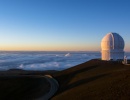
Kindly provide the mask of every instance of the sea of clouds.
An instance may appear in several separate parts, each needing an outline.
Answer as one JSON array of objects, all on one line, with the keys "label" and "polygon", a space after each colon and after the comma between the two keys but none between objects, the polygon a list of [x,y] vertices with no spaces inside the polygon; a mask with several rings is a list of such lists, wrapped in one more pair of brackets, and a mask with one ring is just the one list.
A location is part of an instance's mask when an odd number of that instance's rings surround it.
[{"label": "sea of clouds", "polygon": [[17,69],[32,70],[63,70],[74,66],[85,62],[89,60],[97,58],[101,58],[101,56],[100,52],[5,52],[1,51],[0,54],[0,70],[5,70],[17,68]]}]

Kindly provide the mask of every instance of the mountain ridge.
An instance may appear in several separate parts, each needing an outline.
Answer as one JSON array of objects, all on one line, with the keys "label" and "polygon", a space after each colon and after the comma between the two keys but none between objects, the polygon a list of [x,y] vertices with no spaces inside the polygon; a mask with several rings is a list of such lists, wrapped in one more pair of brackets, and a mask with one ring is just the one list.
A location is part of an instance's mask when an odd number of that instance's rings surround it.
[{"label": "mountain ridge", "polygon": [[88,99],[89,100],[102,100],[100,99],[107,100],[111,100],[109,99],[116,100],[123,100],[121,99],[129,100],[130,98],[130,75],[130,66],[126,66],[121,63],[122,62],[112,61],[104,61],[96,59],[94,59],[73,67],[54,74],[53,77],[59,82],[60,86],[60,87],[56,95],[52,97],[52,99],[50,100],[80,100],[80,99],[84,100]]}]

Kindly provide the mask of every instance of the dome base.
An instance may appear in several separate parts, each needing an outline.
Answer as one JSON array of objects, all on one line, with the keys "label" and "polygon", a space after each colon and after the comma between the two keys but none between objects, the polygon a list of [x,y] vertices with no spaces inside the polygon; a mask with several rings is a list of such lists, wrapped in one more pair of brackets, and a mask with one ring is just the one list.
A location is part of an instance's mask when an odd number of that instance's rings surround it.
[{"label": "dome base", "polygon": [[102,60],[114,60],[115,61],[121,59],[123,60],[124,58],[124,51],[118,50],[120,51],[115,50],[117,51],[111,50],[113,51],[108,50],[110,51],[106,50],[102,50]]}]

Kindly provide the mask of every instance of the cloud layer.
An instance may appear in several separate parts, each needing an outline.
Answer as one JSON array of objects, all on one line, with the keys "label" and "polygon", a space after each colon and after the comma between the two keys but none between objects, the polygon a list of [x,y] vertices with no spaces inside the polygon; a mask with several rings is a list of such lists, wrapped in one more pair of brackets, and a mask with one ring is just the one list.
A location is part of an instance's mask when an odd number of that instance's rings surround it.
[{"label": "cloud layer", "polygon": [[92,52],[1,52],[0,55],[0,70],[6,70],[14,68],[22,69],[27,70],[61,70],[69,68],[82,63],[94,58],[100,58],[100,53]]}]

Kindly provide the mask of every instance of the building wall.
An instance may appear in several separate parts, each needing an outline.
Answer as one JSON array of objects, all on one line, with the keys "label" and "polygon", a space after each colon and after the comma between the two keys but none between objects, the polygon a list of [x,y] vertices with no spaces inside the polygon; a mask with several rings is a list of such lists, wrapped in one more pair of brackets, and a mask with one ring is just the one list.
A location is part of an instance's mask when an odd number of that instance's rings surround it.
[{"label": "building wall", "polygon": [[101,55],[102,53],[102,60],[113,60],[124,59],[124,51],[122,50],[102,50]]}]

